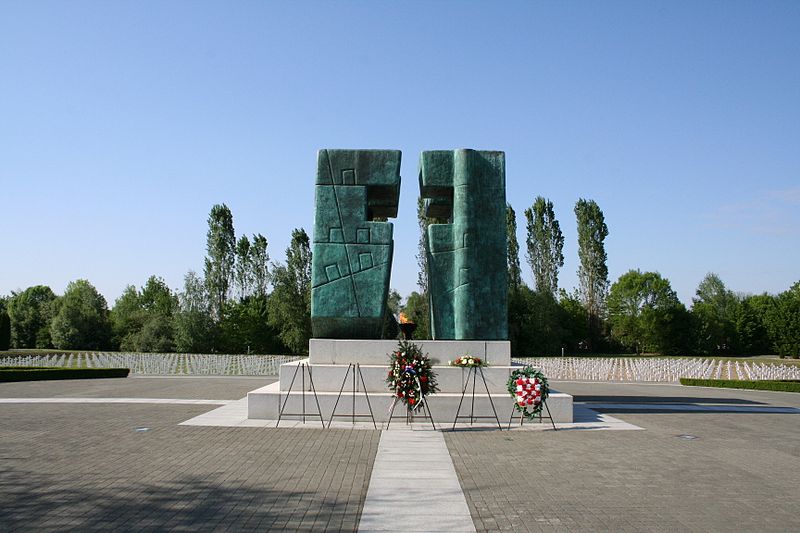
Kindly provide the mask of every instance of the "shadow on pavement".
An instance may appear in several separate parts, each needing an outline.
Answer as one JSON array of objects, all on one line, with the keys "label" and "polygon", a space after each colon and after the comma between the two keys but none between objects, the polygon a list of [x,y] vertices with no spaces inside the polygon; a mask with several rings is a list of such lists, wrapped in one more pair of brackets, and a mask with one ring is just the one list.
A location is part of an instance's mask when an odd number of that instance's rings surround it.
[{"label": "shadow on pavement", "polygon": [[74,479],[66,485],[61,476],[37,474],[11,469],[0,469],[0,523],[3,531],[57,530],[62,531],[165,531],[246,530],[327,531],[354,530],[358,524],[360,509],[326,500],[323,493],[272,490],[268,488],[240,485],[219,472],[219,483],[211,477],[176,477],[164,482],[137,481],[126,486],[114,481],[113,473],[88,485]]}]

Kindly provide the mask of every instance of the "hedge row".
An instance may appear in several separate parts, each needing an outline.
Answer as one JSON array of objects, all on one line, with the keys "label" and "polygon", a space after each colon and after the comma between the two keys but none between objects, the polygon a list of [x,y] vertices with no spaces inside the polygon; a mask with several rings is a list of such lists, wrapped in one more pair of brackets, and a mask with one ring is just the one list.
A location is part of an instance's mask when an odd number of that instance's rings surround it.
[{"label": "hedge row", "polygon": [[82,379],[127,377],[130,371],[128,368],[73,368],[51,367],[0,367],[0,382],[23,381],[46,380]]},{"label": "hedge row", "polygon": [[680,384],[688,386],[699,386],[725,388],[747,389],[789,392],[800,392],[800,380],[731,380],[709,379],[680,378]]}]

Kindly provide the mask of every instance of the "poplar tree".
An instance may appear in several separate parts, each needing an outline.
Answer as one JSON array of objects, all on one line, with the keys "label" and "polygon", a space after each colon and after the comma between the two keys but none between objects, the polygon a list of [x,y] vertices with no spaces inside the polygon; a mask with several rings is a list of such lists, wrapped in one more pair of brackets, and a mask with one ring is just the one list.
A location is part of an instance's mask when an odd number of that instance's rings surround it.
[{"label": "poplar tree", "polygon": [[602,211],[594,200],[578,199],[574,209],[577,219],[578,245],[578,252],[580,263],[577,274],[579,282],[578,292],[583,305],[587,312],[589,324],[590,339],[598,337],[600,326],[600,321],[605,313],[609,282],[608,278],[607,257],[604,242],[609,233]]},{"label": "poplar tree", "polygon": [[250,249],[250,264],[252,276],[253,292],[256,297],[266,297],[270,280],[269,261],[270,257],[267,250],[268,244],[266,237],[259,233],[254,235]]},{"label": "poplar tree", "polygon": [[558,286],[558,271],[564,262],[563,249],[564,239],[558,222],[555,216],[552,202],[540,196],[535,199],[531,208],[525,209],[525,216],[527,220],[527,260],[532,268],[536,291],[555,297]]},{"label": "poplar tree", "polygon": [[0,296],[0,351],[5,351],[10,348],[11,334],[10,319],[6,309],[5,299]]},{"label": "poplar tree", "polygon": [[522,285],[519,255],[519,246],[516,233],[517,229],[516,219],[516,215],[514,210],[510,203],[507,203],[506,217],[507,227],[507,258],[508,280],[509,290],[516,291]]},{"label": "poplar tree", "polygon": [[417,211],[418,225],[420,233],[418,244],[418,249],[416,257],[419,269],[418,274],[418,279],[417,283],[421,293],[427,298],[428,282],[429,281],[428,274],[427,241],[427,228],[429,224],[428,220],[424,212],[424,199],[419,196],[417,204]]},{"label": "poplar tree", "polygon": [[308,348],[308,340],[311,336],[311,319],[310,314],[311,292],[311,264],[312,256],[309,237],[303,228],[293,230],[291,242],[286,251],[286,265],[275,265],[273,269],[273,291],[269,299],[269,323],[278,331],[281,341],[295,354],[306,353]]},{"label": "poplar tree", "polygon": [[239,300],[242,301],[252,293],[253,273],[251,263],[251,243],[247,236],[243,235],[236,243],[235,256],[235,280],[239,295]]},{"label": "poplar tree", "polygon": [[234,280],[234,273],[236,241],[231,211],[225,204],[213,206],[208,218],[207,253],[205,260],[204,276],[209,298],[211,314],[214,319],[218,321],[222,316],[222,311],[230,293]]}]

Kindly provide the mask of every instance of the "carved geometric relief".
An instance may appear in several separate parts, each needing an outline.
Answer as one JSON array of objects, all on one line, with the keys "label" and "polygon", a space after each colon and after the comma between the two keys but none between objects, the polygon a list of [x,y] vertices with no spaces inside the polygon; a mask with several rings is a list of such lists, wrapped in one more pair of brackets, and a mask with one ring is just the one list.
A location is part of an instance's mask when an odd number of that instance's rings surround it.
[{"label": "carved geometric relief", "polygon": [[320,150],[318,156],[315,221],[312,256],[312,324],[314,337],[343,338],[380,338],[386,309],[393,244],[391,223],[371,220],[373,216],[396,216],[400,182],[400,152],[391,150]]},{"label": "carved geometric relief", "polygon": [[327,276],[327,280],[330,282],[334,281],[340,278],[341,274],[337,265],[333,264],[325,267],[325,271]]},{"label": "carved geometric relief", "polygon": [[505,160],[503,152],[463,150],[422,152],[420,160],[420,193],[424,200],[426,216],[449,219],[447,224],[430,224],[427,229],[426,241],[429,282],[428,288],[431,317],[431,329],[434,339],[507,340],[507,319],[505,199]]}]

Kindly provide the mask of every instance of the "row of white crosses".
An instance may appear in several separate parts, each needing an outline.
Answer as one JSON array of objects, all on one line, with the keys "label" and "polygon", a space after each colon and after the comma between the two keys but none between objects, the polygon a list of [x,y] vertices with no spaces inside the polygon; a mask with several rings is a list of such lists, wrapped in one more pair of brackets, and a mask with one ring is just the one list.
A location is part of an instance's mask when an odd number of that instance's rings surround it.
[{"label": "row of white crosses", "polygon": [[540,369],[549,379],[562,380],[599,381],[677,382],[681,378],[764,380],[800,379],[800,366],[790,364],[729,361],[700,358],[628,358],[551,357],[515,359],[515,362],[532,365]]},{"label": "row of white crosses", "polygon": [[296,360],[298,356],[272,355],[233,355],[211,354],[170,354],[93,352],[82,353],[31,355],[4,358],[0,355],[0,364],[18,366],[49,366],[81,368],[129,368],[133,374],[152,375],[243,375],[256,376],[263,375],[272,376],[277,375],[281,364]]},{"label": "row of white crosses", "polygon": [[[531,364],[541,369],[548,378],[558,380],[605,381],[677,382],[680,377],[708,379],[738,379],[757,380],[800,379],[800,366],[790,364],[729,361],[700,358],[632,358],[553,357],[516,359],[518,363]],[[297,356],[267,355],[171,354],[92,352],[86,353],[31,355],[12,357],[0,357],[0,364],[14,366],[101,367],[117,367],[130,368],[132,373],[146,375],[277,375],[281,364],[299,359]]]}]

